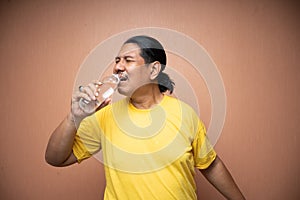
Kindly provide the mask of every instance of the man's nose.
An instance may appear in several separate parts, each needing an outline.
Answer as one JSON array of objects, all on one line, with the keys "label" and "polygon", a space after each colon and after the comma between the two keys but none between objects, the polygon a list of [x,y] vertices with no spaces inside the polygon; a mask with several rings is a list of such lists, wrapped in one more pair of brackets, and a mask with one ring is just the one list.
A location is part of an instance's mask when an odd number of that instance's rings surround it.
[{"label": "man's nose", "polygon": [[122,59],[117,63],[116,63],[113,70],[115,74],[116,73],[121,72],[125,70],[125,64],[123,60]]}]

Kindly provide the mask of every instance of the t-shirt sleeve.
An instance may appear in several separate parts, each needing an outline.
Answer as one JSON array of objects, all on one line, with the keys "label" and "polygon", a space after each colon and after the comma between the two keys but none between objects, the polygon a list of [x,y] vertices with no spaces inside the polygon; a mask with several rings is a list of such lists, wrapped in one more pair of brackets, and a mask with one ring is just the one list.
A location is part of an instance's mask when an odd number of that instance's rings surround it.
[{"label": "t-shirt sleeve", "polygon": [[73,152],[79,163],[83,160],[90,157],[101,149],[101,130],[100,128],[98,119],[95,112],[95,114],[85,118],[80,124],[80,125],[77,131],[73,145]]},{"label": "t-shirt sleeve", "polygon": [[192,143],[193,152],[195,164],[195,167],[199,169],[205,169],[209,167],[211,163],[215,160],[216,156],[216,152],[215,152],[206,135],[206,130],[204,124],[199,120],[198,119],[198,124],[196,134]]}]

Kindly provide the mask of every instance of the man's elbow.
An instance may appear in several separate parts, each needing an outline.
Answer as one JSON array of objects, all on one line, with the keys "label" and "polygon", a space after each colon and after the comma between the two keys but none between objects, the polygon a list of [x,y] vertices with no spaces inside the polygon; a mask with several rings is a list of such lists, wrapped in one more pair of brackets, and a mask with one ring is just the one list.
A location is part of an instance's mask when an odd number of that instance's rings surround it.
[{"label": "man's elbow", "polygon": [[46,163],[47,163],[52,166],[57,167],[62,167],[63,165],[63,161],[61,161],[57,155],[57,154],[50,152],[47,150],[45,153],[45,159]]},{"label": "man's elbow", "polygon": [[66,157],[59,156],[59,154],[58,153],[50,152],[46,151],[45,156],[45,160],[49,165],[57,167],[63,167],[71,165],[78,162],[76,157],[75,156],[72,152]]},{"label": "man's elbow", "polygon": [[60,164],[57,160],[58,159],[53,158],[53,156],[52,156],[48,153],[46,151],[45,155],[45,159],[46,163],[47,163],[52,166],[59,167],[60,167],[61,162]]}]

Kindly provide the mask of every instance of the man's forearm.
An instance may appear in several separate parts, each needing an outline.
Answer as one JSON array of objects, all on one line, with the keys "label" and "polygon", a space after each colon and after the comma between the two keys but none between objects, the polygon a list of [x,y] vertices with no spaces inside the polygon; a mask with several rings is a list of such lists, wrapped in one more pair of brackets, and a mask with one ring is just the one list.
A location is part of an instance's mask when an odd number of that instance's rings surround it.
[{"label": "man's forearm", "polygon": [[238,187],[231,175],[224,164],[219,157],[217,157],[210,167],[204,170],[200,170],[201,172],[206,178],[222,195],[228,199],[235,200],[240,200],[245,199],[245,198]]}]

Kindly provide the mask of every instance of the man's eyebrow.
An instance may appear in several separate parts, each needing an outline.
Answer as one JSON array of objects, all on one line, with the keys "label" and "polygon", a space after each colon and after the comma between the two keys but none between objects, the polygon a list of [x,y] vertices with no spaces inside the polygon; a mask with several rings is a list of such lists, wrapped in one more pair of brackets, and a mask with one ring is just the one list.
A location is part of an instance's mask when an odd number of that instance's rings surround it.
[{"label": "man's eyebrow", "polygon": [[117,56],[116,55],[115,60],[118,60],[122,58],[123,57],[124,59],[129,58],[135,58],[135,57],[130,55],[126,55],[124,56]]},{"label": "man's eyebrow", "polygon": [[124,57],[125,59],[128,58],[136,58],[133,56],[129,55],[125,55]]}]

